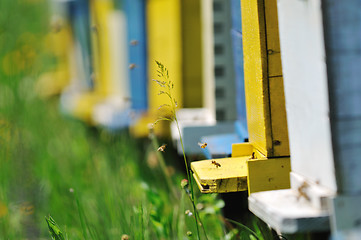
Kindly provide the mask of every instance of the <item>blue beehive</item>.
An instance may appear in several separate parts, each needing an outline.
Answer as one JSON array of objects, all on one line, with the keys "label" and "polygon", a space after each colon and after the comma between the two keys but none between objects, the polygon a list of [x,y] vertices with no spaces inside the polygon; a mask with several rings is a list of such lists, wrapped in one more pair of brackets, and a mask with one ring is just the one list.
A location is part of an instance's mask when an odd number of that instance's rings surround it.
[{"label": "blue beehive", "polygon": [[79,45],[81,50],[82,66],[80,66],[81,70],[84,75],[84,83],[88,89],[92,89],[93,85],[92,77],[91,76],[93,72],[92,63],[90,36],[90,32],[89,31],[90,27],[89,10],[89,2],[86,0],[77,0],[68,2],[69,13],[73,31],[75,36],[75,40]]},{"label": "blue beehive", "polygon": [[244,78],[243,55],[242,35],[241,16],[241,9],[239,0],[231,0],[232,25],[231,33],[232,39],[233,56],[235,73],[236,91],[236,99],[237,117],[236,130],[238,134],[244,138],[248,137],[247,129],[246,106],[245,99]]},{"label": "blue beehive", "polygon": [[139,110],[147,110],[148,105],[147,98],[147,58],[146,35],[145,12],[145,0],[125,0],[125,10],[127,18],[127,33],[128,45],[129,73],[130,85],[131,91],[131,95],[132,109]]}]

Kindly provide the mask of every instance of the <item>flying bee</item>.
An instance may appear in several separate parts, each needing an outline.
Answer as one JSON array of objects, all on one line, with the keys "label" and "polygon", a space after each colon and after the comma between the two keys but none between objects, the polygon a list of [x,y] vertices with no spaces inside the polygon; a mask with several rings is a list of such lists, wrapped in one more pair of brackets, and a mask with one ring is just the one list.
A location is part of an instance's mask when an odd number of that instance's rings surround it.
[{"label": "flying bee", "polygon": [[129,69],[133,69],[136,68],[136,64],[132,63],[129,65]]},{"label": "flying bee", "polygon": [[217,167],[215,168],[221,167],[221,164],[220,164],[214,160],[211,162],[211,163]]},{"label": "flying bee", "polygon": [[165,152],[165,147],[166,149],[167,144],[164,144],[158,148],[157,151],[164,152]]},{"label": "flying bee", "polygon": [[91,30],[95,33],[98,34],[98,28],[95,24],[91,26]]},{"label": "flying bee", "polygon": [[199,141],[198,145],[203,149],[207,147],[207,143],[200,143]]},{"label": "flying bee", "polygon": [[136,40],[131,40],[130,43],[133,47],[134,46],[138,45],[138,41]]}]

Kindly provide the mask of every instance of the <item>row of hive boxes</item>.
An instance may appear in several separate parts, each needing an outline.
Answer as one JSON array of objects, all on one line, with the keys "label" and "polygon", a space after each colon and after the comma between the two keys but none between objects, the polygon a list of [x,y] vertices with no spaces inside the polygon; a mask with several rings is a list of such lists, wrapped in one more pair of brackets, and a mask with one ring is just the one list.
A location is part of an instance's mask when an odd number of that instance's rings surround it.
[{"label": "row of hive boxes", "polygon": [[[223,133],[237,132],[233,126],[234,120],[240,122],[239,133],[229,142],[217,135],[215,146],[230,146],[232,142],[243,142],[249,131],[249,143],[234,145],[233,149],[219,150],[226,155],[232,154],[233,158],[220,160],[218,166],[207,162],[203,165],[192,164],[196,179],[203,192],[222,192],[247,190],[252,193],[289,187],[290,157],[288,146],[288,135],[291,139],[292,171],[334,192],[336,187],[329,128],[326,75],[324,70],[321,16],[317,2],[297,2],[287,5],[285,1],[279,0],[280,34],[278,30],[277,0],[264,1],[242,0],[242,8],[239,1],[203,0],[126,0],[122,1],[94,0],[89,3],[85,0],[62,2],[55,9],[70,21],[55,19],[52,24],[53,52],[59,60],[58,68],[40,79],[44,96],[61,92],[62,107],[64,111],[91,123],[116,128],[132,125],[132,131],[135,136],[147,136],[148,125],[159,117],[157,109],[168,100],[157,95],[157,85],[152,83],[152,79],[157,78],[155,59],[165,64],[175,85],[174,94],[180,109],[196,108],[195,112],[185,111],[179,116],[184,136],[191,136],[185,142],[195,146],[200,136]],[[289,130],[287,126],[283,86],[283,73],[285,77],[287,112]],[[232,170],[244,168],[240,175],[231,176]],[[159,134],[168,135],[166,127],[159,129]],[[300,25],[296,32],[290,22]],[[317,41],[310,41],[309,35],[317,36]],[[282,41],[282,65],[279,37]],[[240,8],[244,14],[241,21]],[[247,27],[241,30],[241,23]],[[248,127],[246,123],[246,109],[248,120]],[[224,122],[217,127],[217,122]],[[301,37],[296,33],[304,33]],[[221,171],[224,175],[217,175]]]},{"label": "row of hive boxes", "polygon": [[[213,147],[210,140],[208,149],[217,149],[224,146],[215,155],[229,156],[232,152],[232,143],[244,142],[247,137],[247,126],[250,133],[250,141],[256,152],[267,157],[289,157],[287,127],[284,105],[282,71],[280,60],[280,52],[278,38],[277,21],[268,21],[267,41],[267,45],[257,32],[262,26],[250,14],[242,24],[247,27],[247,36],[242,40],[240,1],[182,1],[176,0],[162,1],[158,0],[146,1],[78,1],[59,2],[55,9],[70,21],[54,19],[52,36],[62,45],[63,52],[58,52],[59,57],[58,72],[68,72],[62,80],[66,83],[61,95],[61,106],[63,111],[93,124],[98,124],[112,129],[130,126],[135,136],[147,136],[149,124],[153,123],[159,116],[157,110],[160,105],[167,103],[167,99],[157,94],[160,89],[152,81],[157,75],[155,59],[167,65],[171,79],[175,83],[174,96],[178,100],[179,109],[196,108],[179,114],[179,118],[185,143],[189,144],[190,154],[193,147],[199,149],[197,142],[200,137],[215,134],[226,134],[225,139],[217,136]],[[277,8],[270,6],[270,15],[277,19]],[[167,126],[160,128],[160,134],[169,134]],[[242,43],[246,44],[243,58]],[[248,115],[248,127],[246,123],[246,108]],[[268,58],[268,62],[262,62],[263,58]],[[247,97],[247,109],[244,105]],[[245,85],[244,76],[248,79]]]},{"label": "row of hive boxes", "polygon": [[[51,31],[46,41],[50,53],[56,56],[58,62],[56,69],[39,77],[39,92],[45,96],[61,93],[61,107],[64,112],[93,124],[113,129],[131,126],[132,132],[137,138],[148,135],[148,125],[156,120],[161,113],[157,110],[160,105],[167,103],[167,98],[158,95],[159,87],[151,80],[157,78],[157,67],[155,60],[163,63],[169,70],[169,75],[174,84],[174,96],[177,100],[179,108],[201,109],[202,114],[196,114],[197,110],[183,116],[191,121],[200,116],[200,123],[214,125],[217,121],[230,121],[241,120],[242,126],[246,128],[245,106],[243,80],[243,64],[239,1],[219,1],[189,0],[185,1],[175,0],[164,1],[156,0],[147,1],[141,0],[98,0],[94,1],[75,0],[53,2],[53,17],[51,23]],[[170,135],[166,126],[155,129],[161,135]]]},{"label": "row of hive boxes", "polygon": [[[237,151],[232,151],[232,143],[244,142],[247,137],[247,126],[249,131],[250,141],[255,157],[289,157],[286,115],[284,107],[283,84],[277,26],[277,9],[273,6],[268,6],[269,16],[267,25],[261,25],[257,15],[248,14],[242,22],[240,1],[203,0],[196,1],[162,0],[135,0],[120,1],[100,0],[94,1],[76,0],[56,3],[55,10],[64,18],[55,18],[52,23],[53,29],[51,37],[58,41],[60,48],[56,44],[53,50],[58,54],[59,62],[57,72],[63,79],[58,79],[61,92],[61,106],[63,111],[85,121],[112,129],[131,126],[132,133],[137,137],[148,136],[148,126],[159,118],[158,107],[168,102],[165,96],[157,94],[160,88],[151,80],[157,78],[157,70],[155,60],[162,62],[169,70],[169,75],[175,86],[174,95],[180,108],[179,119],[187,151],[192,153],[192,147],[199,149],[197,142],[201,136],[217,134],[212,147],[212,138],[208,138],[209,148],[218,150],[209,156],[227,156]],[[169,126],[155,128],[160,135],[169,135]],[[245,39],[242,39],[241,21],[247,28]],[[250,3],[244,0],[242,9],[255,7]],[[267,33],[267,41],[261,36],[259,32]],[[246,108],[248,116],[248,127],[246,123]],[[42,82],[54,78],[45,77]],[[218,134],[226,134],[225,138],[221,138]],[[288,169],[282,177],[287,178]],[[180,136],[174,135],[175,142]],[[242,43],[245,48],[243,57]],[[253,154],[246,151],[246,155]],[[247,108],[245,103],[247,97]]]}]

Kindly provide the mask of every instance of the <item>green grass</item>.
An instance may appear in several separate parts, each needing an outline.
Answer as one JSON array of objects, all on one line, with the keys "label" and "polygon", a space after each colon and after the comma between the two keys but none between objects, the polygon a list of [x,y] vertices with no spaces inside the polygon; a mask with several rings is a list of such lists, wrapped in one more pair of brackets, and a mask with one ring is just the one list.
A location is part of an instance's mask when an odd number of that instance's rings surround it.
[{"label": "green grass", "polygon": [[[184,175],[178,170],[170,176],[160,168],[155,151],[148,140],[133,140],[126,131],[111,134],[104,130],[92,128],[80,122],[65,118],[59,113],[58,98],[43,100],[35,95],[34,87],[39,76],[42,72],[51,70],[53,66],[49,64],[42,49],[42,40],[48,29],[47,3],[43,1],[8,1],[0,1],[0,76],[1,80],[0,125],[0,239],[36,239],[41,238],[50,239],[49,230],[44,217],[51,215],[56,221],[66,239],[120,239],[123,234],[128,234],[133,239],[178,239],[187,238],[187,231],[194,231],[191,221],[184,213],[189,207],[179,184]],[[223,233],[223,226],[215,215],[209,221],[212,227],[210,231],[216,238]],[[167,169],[171,169],[171,158],[167,164]],[[166,178],[168,184],[164,184]]]},{"label": "green grass", "polygon": [[[43,51],[42,40],[49,29],[48,24],[49,20],[47,2],[42,0],[0,0],[0,239],[50,239],[49,228],[53,228],[53,234],[59,234],[60,230],[64,239],[120,239],[125,233],[132,239],[195,239],[196,227],[194,223],[194,216],[186,216],[185,211],[193,208],[179,182],[186,177],[181,158],[174,153],[170,142],[165,153],[159,154],[154,146],[154,141],[163,142],[167,140],[151,139],[136,140],[130,137],[127,131],[111,133],[104,130],[90,127],[81,122],[66,118],[59,112],[58,97],[44,100],[39,98],[33,89],[40,74],[54,68],[54,58]],[[258,237],[252,236],[251,232],[242,225],[233,224],[223,219],[221,212],[224,203],[216,194],[202,195],[196,190],[197,207],[209,239],[272,239],[266,234],[270,231],[252,223],[248,224]]]}]

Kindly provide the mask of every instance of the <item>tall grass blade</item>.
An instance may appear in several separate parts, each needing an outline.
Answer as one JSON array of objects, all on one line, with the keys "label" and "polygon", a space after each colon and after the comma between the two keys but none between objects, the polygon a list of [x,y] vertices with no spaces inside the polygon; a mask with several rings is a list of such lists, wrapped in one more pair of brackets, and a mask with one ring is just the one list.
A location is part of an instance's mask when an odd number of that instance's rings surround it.
[{"label": "tall grass blade", "polygon": [[251,229],[243,224],[240,223],[230,219],[226,218],[226,220],[232,223],[245,230],[252,234],[252,236],[254,236],[256,240],[260,240],[260,239],[256,232],[255,232]]}]

